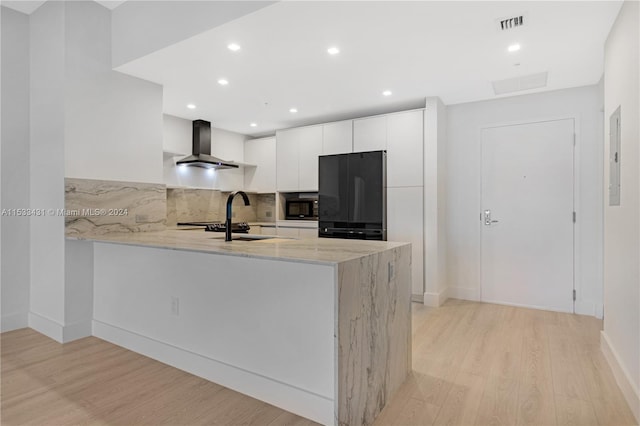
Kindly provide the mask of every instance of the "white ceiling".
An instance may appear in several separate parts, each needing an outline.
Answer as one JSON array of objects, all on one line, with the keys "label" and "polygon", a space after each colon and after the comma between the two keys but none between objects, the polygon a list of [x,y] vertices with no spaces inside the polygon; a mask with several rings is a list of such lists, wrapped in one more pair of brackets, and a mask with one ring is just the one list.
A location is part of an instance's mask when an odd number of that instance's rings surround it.
[{"label": "white ceiling", "polygon": [[[29,14],[33,13],[37,9],[48,0],[2,0],[1,5],[18,11],[22,13]],[[128,0],[94,0],[98,3],[111,10]]]},{"label": "white ceiling", "polygon": [[[598,83],[602,74],[604,42],[621,6],[621,1],[520,2],[450,1],[282,1],[119,67],[119,71],[164,85],[164,112],[184,118],[210,120],[216,127],[254,136],[272,133],[276,129],[423,106],[425,96],[438,96],[447,104],[498,98],[493,94],[492,81],[549,71],[547,87],[517,93],[530,93]],[[495,19],[525,14],[525,26],[501,33]],[[508,53],[506,47],[516,42],[523,47],[518,53]],[[231,52],[226,47],[231,41],[242,45],[241,51]],[[340,47],[341,53],[331,57],[326,50],[333,45]],[[226,78],[231,83],[223,87],[216,83],[219,78]],[[394,92],[386,98],[380,93],[387,89]],[[185,108],[190,102],[198,106],[194,111]],[[297,114],[288,113],[291,106],[299,109]]]}]

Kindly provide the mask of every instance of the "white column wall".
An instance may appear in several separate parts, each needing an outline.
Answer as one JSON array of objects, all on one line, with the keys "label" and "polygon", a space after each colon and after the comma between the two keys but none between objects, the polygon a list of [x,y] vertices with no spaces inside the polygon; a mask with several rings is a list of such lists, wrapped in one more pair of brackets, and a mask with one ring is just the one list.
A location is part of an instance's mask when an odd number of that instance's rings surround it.
[{"label": "white column wall", "polygon": [[[0,12],[2,21],[0,26],[2,34],[1,61],[2,126],[0,154],[2,159],[1,166],[1,208],[6,209],[29,208],[29,154],[29,107],[29,77],[29,19],[27,15],[2,7]],[[1,272],[1,332],[26,327],[29,308],[30,266],[30,250],[29,246],[30,224],[28,217],[1,216],[2,245]]]},{"label": "white column wall", "polygon": [[[635,1],[625,1],[609,35],[605,47],[604,102],[605,132],[604,155],[604,269],[604,329],[602,337],[602,346],[618,382],[638,421],[640,421],[640,123],[640,97],[639,92],[640,44],[639,40],[640,4]],[[609,162],[609,117],[619,106],[621,110],[620,186],[621,190],[620,206],[608,206]]]}]

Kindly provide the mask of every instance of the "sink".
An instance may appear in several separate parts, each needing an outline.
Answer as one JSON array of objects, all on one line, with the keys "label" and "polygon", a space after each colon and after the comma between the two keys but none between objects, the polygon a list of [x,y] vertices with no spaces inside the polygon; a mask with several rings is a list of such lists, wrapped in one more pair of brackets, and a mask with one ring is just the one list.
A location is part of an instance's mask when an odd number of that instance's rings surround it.
[{"label": "sink", "polygon": [[[232,241],[255,241],[271,239],[276,238],[280,238],[276,236],[263,235],[251,234],[232,234]],[[224,235],[212,237],[212,239],[220,239],[224,240]]]}]

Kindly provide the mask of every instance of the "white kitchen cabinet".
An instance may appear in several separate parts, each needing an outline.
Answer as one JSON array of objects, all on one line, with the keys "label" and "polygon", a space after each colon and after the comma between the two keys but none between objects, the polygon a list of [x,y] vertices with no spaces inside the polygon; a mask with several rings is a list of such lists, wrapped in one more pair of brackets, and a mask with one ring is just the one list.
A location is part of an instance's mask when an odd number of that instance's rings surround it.
[{"label": "white kitchen cabinet", "polygon": [[262,227],[259,225],[250,225],[249,234],[258,234],[258,235],[262,234]]},{"label": "white kitchen cabinet", "polygon": [[400,113],[388,114],[387,119],[387,186],[391,187],[414,186],[423,186],[423,110],[416,110]]},{"label": "white kitchen cabinet", "polygon": [[281,192],[294,191],[307,191],[312,192],[318,190],[318,157],[322,151],[322,126],[310,126],[306,127],[283,130],[276,133],[276,182],[277,190]]},{"label": "white kitchen cabinet", "polygon": [[299,231],[299,238],[304,239],[308,239],[317,238],[318,236],[318,229],[316,228],[300,228]]},{"label": "white kitchen cabinet", "polygon": [[323,126],[313,126],[299,129],[299,185],[298,189],[302,191],[314,192],[318,191],[318,157],[322,154],[323,138]]},{"label": "white kitchen cabinet", "polygon": [[328,155],[348,153],[353,152],[353,120],[346,120],[344,121],[330,123],[323,125],[323,134],[322,155]]},{"label": "white kitchen cabinet", "polygon": [[380,115],[380,116],[358,119],[353,121],[353,152],[358,152],[382,150],[387,149],[387,115]]},{"label": "white kitchen cabinet", "polygon": [[299,173],[298,169],[299,163],[299,129],[288,129],[276,132],[276,185],[278,191],[296,191],[299,187]]},{"label": "white kitchen cabinet", "polygon": [[290,238],[299,238],[299,228],[278,227],[276,231],[276,235],[278,236]]},{"label": "white kitchen cabinet", "polygon": [[423,187],[399,187],[397,188],[387,188],[387,241],[410,242],[412,245],[412,294],[423,296],[424,292],[424,285],[423,224]]},{"label": "white kitchen cabinet", "polygon": [[256,139],[246,141],[244,145],[244,162],[250,164],[256,165],[256,167],[244,167],[244,188],[246,191],[265,192],[276,192],[276,141],[275,137],[269,137],[267,138]]}]

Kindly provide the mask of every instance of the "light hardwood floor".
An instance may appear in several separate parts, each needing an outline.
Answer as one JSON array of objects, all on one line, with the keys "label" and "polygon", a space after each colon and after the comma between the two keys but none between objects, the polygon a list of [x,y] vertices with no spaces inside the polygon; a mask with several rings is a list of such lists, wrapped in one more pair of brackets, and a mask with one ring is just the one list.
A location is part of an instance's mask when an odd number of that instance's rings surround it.
[{"label": "light hardwood floor", "polygon": [[[588,317],[455,300],[449,300],[442,308],[432,309],[413,304],[413,373],[376,421],[376,426],[397,425],[606,425],[615,426],[636,424],[598,347],[601,321]],[[123,425],[310,425],[314,423],[269,405],[106,342],[90,337],[63,346],[29,329],[24,329],[2,334],[1,401],[1,425],[75,425],[80,424]]]},{"label": "light hardwood floor", "polygon": [[602,322],[591,317],[449,299],[441,308],[433,309],[413,304],[413,371],[409,379],[377,419],[376,426],[391,425],[573,425],[577,426],[598,425],[616,426],[637,424],[599,348],[599,338]]}]

